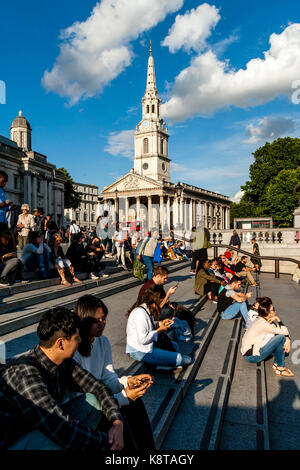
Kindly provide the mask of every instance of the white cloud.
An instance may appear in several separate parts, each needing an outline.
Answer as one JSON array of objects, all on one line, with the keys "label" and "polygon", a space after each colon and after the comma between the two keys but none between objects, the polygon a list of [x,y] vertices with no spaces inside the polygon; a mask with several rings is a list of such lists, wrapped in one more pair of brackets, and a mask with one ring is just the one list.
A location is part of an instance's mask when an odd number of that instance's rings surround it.
[{"label": "white cloud", "polygon": [[116,132],[111,132],[108,138],[107,145],[104,150],[110,154],[116,156],[121,156],[133,159],[134,153],[133,151],[134,147],[134,130],[124,130],[118,133]]},{"label": "white cloud", "polygon": [[219,10],[214,6],[204,3],[196,9],[193,9],[187,12],[183,15],[177,15],[174,23],[162,43],[163,46],[168,46],[171,53],[173,53],[182,48],[189,52],[192,49],[199,52],[206,47],[206,40],[211,34],[212,29],[214,28],[220,19]]},{"label": "white cloud", "polygon": [[270,117],[265,117],[259,121],[257,127],[250,123],[246,128],[246,136],[249,137],[242,142],[245,143],[256,143],[260,141],[272,141],[276,139],[281,136],[286,135],[295,131],[296,127],[296,122],[291,119],[283,117],[278,117],[274,118]]},{"label": "white cloud", "polygon": [[238,191],[231,200],[233,201],[231,202],[239,203],[244,193],[244,191]]},{"label": "white cloud", "polygon": [[206,115],[213,114],[216,110],[226,107],[234,106],[242,108],[253,107],[264,104],[272,100],[279,95],[291,95],[293,91],[291,87],[293,81],[300,78],[300,24],[292,24],[279,34],[273,33],[270,37],[270,49],[264,53],[264,59],[256,58],[249,61],[244,69],[234,70],[227,61],[220,61],[214,52],[210,50],[192,59],[190,66],[180,72],[175,80],[170,99],[162,107],[163,116],[174,122],[181,121],[196,115]]},{"label": "white cloud", "polygon": [[97,3],[88,19],[82,22],[76,22],[61,32],[60,38],[62,42],[60,46],[60,52],[51,71],[46,70],[41,82],[48,92],[52,91],[69,100],[70,105],[74,105],[81,99],[86,99],[102,92],[104,87],[120,74],[125,68],[131,64],[134,55],[129,43],[136,39],[143,32],[149,30],[165,18],[167,14],[174,12],[181,8],[184,0],[151,0],[151,4],[146,0],[102,0],[101,3]]}]

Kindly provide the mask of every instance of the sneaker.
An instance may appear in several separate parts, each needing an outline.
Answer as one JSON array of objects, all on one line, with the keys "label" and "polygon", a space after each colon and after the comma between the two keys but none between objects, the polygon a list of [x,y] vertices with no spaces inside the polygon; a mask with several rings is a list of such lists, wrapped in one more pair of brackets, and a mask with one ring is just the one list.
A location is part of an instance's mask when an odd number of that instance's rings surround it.
[{"label": "sneaker", "polygon": [[127,266],[123,265],[122,264],[122,268],[126,271],[128,271],[128,270]]},{"label": "sneaker", "polygon": [[100,274],[99,277],[102,278],[106,278],[110,276],[107,274]]},{"label": "sneaker", "polygon": [[3,288],[11,286],[9,285],[11,284],[7,281],[1,281],[0,284],[0,288]]},{"label": "sneaker", "polygon": [[190,365],[193,361],[193,359],[189,356],[183,355],[182,358],[182,365],[185,366]]},{"label": "sneaker", "polygon": [[91,279],[97,279],[100,278],[92,273],[90,273],[88,278]]}]

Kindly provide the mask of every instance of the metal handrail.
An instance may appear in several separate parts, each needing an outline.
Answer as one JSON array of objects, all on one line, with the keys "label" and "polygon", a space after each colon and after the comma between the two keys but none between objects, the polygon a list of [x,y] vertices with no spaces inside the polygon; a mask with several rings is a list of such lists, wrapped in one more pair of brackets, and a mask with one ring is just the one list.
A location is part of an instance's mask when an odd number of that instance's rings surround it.
[{"label": "metal handrail", "polygon": [[242,253],[252,258],[255,258],[263,260],[274,260],[275,262],[275,278],[279,278],[279,262],[281,261],[285,261],[292,262],[298,264],[300,263],[300,261],[292,258],[281,257],[275,256],[268,256],[256,255],[246,251],[242,249],[239,249],[234,246],[222,244],[211,244],[211,247],[214,248],[214,257],[218,257],[218,248],[228,248],[228,249]]}]

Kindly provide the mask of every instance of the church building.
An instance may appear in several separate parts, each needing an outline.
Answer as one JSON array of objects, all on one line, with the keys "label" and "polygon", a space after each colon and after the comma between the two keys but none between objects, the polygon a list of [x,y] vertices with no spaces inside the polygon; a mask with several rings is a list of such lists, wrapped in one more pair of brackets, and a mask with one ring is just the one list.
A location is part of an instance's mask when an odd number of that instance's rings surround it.
[{"label": "church building", "polygon": [[199,226],[201,221],[208,229],[215,230],[230,229],[230,198],[224,195],[181,182],[171,183],[169,148],[169,138],[167,126],[161,115],[161,102],[156,85],[154,62],[151,45],[148,64],[146,88],[142,103],[142,119],[136,127],[134,142],[134,168],[127,174],[102,190],[103,209],[110,211],[114,222],[118,221],[127,223],[137,221],[142,224],[143,229],[159,228],[161,232],[167,234],[171,227],[175,233],[191,231],[192,226]]}]

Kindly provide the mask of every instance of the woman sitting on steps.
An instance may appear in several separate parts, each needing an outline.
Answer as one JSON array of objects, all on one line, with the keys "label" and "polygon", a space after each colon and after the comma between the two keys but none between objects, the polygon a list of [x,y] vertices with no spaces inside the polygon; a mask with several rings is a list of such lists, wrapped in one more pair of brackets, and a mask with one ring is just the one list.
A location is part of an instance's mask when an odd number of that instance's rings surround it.
[{"label": "woman sitting on steps", "polygon": [[74,269],[69,259],[67,259],[65,255],[61,246],[62,240],[62,236],[58,233],[52,234],[50,246],[51,250],[50,256],[50,260],[57,269],[61,279],[61,284],[65,286],[70,286],[71,284],[66,280],[65,273],[65,268],[69,269],[73,282],[81,283],[81,281],[75,276]]},{"label": "woman sitting on steps", "polygon": [[241,353],[248,362],[253,363],[261,362],[271,355],[274,355],[274,362],[272,368],[276,375],[283,377],[293,377],[294,375],[290,370],[285,367],[285,354],[289,352],[291,343],[288,330],[277,316],[271,301],[269,298],[270,301],[260,302],[257,308],[258,316],[246,331],[242,340]]}]

